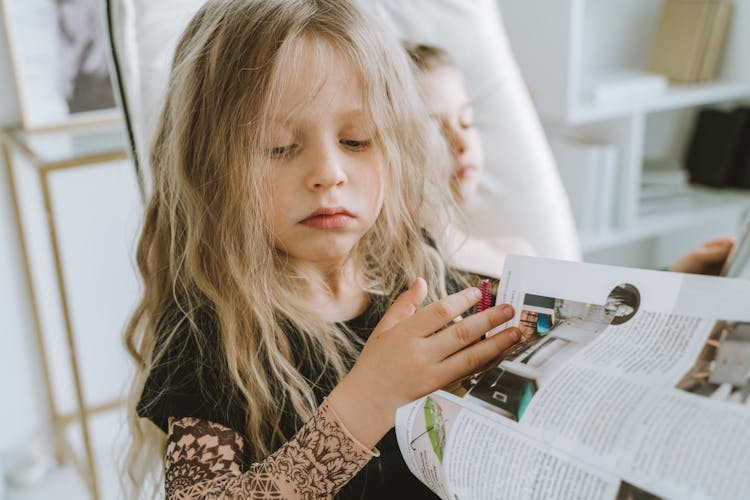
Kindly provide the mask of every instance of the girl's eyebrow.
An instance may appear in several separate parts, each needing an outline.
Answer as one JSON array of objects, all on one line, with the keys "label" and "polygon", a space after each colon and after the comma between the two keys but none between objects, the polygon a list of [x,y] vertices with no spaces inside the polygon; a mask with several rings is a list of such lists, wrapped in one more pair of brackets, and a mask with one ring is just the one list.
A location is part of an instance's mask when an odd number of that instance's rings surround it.
[{"label": "girl's eyebrow", "polygon": [[[474,105],[473,101],[469,100],[459,106],[458,111],[462,112],[468,109],[472,109],[473,111]],[[434,113],[430,113],[429,116],[433,119],[441,119],[445,116],[444,114]]]},{"label": "girl's eyebrow", "polygon": [[[358,107],[349,109],[336,113],[336,118],[339,119],[351,120],[360,119],[367,119],[368,115],[363,107]],[[293,117],[277,115],[269,115],[269,121],[273,126],[284,127],[294,127],[295,122],[298,120]]]},{"label": "girl's eyebrow", "polygon": [[366,115],[365,110],[361,107],[358,107],[340,112],[338,115],[343,118],[364,118]]}]

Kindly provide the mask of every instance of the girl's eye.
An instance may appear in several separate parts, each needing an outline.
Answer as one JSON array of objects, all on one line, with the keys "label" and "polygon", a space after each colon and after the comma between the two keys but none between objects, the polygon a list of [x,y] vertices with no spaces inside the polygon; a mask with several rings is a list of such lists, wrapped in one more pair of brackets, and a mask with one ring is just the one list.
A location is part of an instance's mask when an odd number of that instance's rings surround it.
[{"label": "girl's eye", "polygon": [[297,148],[297,144],[290,144],[292,145],[279,146],[273,147],[267,150],[268,156],[273,159],[284,159],[289,157],[295,152]]},{"label": "girl's eye", "polygon": [[365,150],[370,146],[371,142],[370,140],[360,140],[342,139],[339,143],[352,150],[357,151]]},{"label": "girl's eye", "polygon": [[474,127],[474,113],[473,108],[469,107],[462,112],[459,118],[459,125],[464,129],[468,129]]},{"label": "girl's eye", "polygon": [[459,121],[459,125],[464,129],[468,129],[474,127],[474,123],[473,116],[463,116]]}]

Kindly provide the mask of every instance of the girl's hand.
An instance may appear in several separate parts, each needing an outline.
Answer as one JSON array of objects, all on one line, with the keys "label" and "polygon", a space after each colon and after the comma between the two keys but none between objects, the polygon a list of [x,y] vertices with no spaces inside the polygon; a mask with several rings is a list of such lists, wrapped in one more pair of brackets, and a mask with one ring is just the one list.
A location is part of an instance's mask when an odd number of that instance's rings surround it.
[{"label": "girl's hand", "polygon": [[734,238],[718,238],[704,243],[696,249],[682,258],[668,270],[669,271],[698,274],[718,275],[721,271],[734,243]]},{"label": "girl's hand", "polygon": [[454,323],[452,321],[479,301],[481,297],[479,290],[470,288],[444,298],[418,310],[426,295],[427,287],[423,279],[418,278],[406,292],[402,293],[382,318],[366,343],[359,358],[351,371],[330,394],[328,400],[349,431],[365,446],[373,447],[394,424],[396,410],[403,405],[480,370],[518,340],[521,333],[515,328],[509,328],[487,339],[481,339],[482,335],[513,317],[513,308],[507,304],[493,307]]}]

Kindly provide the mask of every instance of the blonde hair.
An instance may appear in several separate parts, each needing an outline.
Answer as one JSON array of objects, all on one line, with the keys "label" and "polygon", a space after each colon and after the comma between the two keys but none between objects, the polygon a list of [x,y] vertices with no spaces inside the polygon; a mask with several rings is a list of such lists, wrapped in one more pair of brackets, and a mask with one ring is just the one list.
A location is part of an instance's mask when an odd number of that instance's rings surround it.
[{"label": "blonde hair", "polygon": [[[305,379],[293,356],[334,375],[334,383],[348,371],[360,348],[346,327],[321,320],[296,293],[306,278],[294,273],[268,239],[267,174],[269,162],[264,150],[269,133],[269,118],[280,98],[283,81],[298,62],[301,43],[325,43],[361,71],[364,109],[372,119],[385,165],[385,194],[383,207],[373,227],[363,236],[352,252],[362,290],[385,297],[386,306],[419,275],[430,285],[428,301],[445,294],[444,269],[439,254],[425,239],[425,228],[437,240],[455,208],[443,176],[433,174],[436,168],[448,168],[446,151],[439,131],[425,111],[406,55],[396,41],[385,35],[347,0],[211,0],[191,20],[176,49],[165,103],[151,153],[153,195],[148,204],[136,258],[144,285],[143,296],[126,328],[125,345],[136,362],[137,374],[131,393],[130,418],[133,440],[128,454],[127,473],[138,488],[164,453],[164,434],[134,412],[151,368],[160,362],[169,348],[189,340],[211,355],[214,369],[238,388],[226,396],[246,411],[245,445],[255,452],[254,460],[261,460],[287,439],[281,426],[283,402],[288,403],[301,422],[311,418],[317,406],[314,390],[319,381]],[[295,335],[294,353],[289,335]]]}]

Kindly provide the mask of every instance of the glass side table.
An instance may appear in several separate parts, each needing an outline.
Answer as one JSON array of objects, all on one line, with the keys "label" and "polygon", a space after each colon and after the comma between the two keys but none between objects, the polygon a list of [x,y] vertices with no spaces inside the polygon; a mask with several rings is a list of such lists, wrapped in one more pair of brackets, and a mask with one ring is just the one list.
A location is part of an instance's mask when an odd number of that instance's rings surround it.
[{"label": "glass side table", "polygon": [[[80,472],[94,499],[101,498],[93,450],[90,416],[122,406],[122,398],[87,403],[81,369],[80,346],[76,342],[76,323],[71,306],[75,298],[71,295],[70,280],[78,276],[65,274],[65,246],[61,244],[61,224],[69,229],[60,213],[64,208],[55,200],[54,185],[65,172],[97,166],[110,168],[130,166],[126,150],[127,142],[121,123],[41,132],[28,132],[18,129],[2,130],[2,152],[7,173],[29,295],[45,391],[51,418],[56,458],[59,462],[72,461]],[[75,431],[84,448],[76,450],[66,435],[72,423],[80,425]],[[73,182],[68,176],[65,186],[75,186],[82,179],[73,175]],[[131,194],[132,185],[125,190]],[[114,194],[118,190],[107,187]],[[113,195],[115,204],[120,199]],[[88,169],[84,174],[91,176]]]}]

